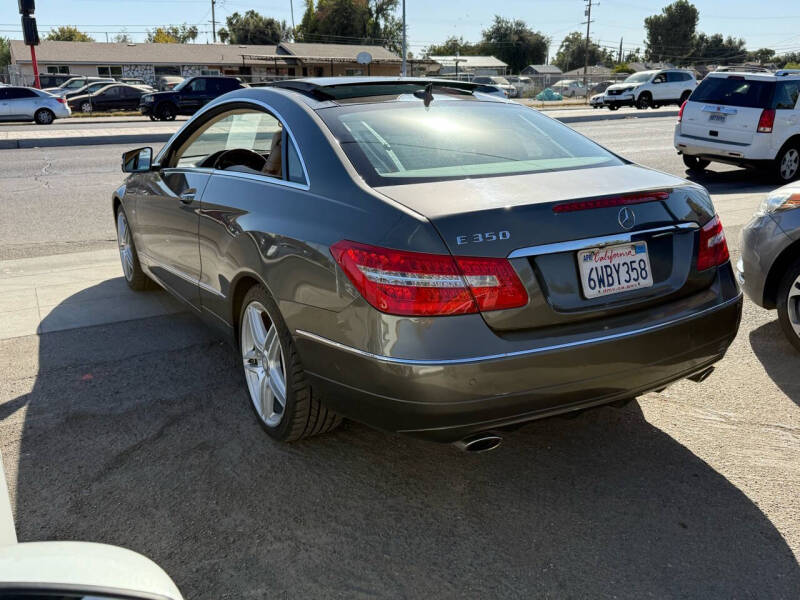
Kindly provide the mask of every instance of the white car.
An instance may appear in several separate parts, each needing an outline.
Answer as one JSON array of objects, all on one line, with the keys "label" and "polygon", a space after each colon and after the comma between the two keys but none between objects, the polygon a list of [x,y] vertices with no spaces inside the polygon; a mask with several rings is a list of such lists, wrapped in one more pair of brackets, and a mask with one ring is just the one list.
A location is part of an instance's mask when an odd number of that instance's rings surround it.
[{"label": "white car", "polygon": [[635,106],[640,109],[655,108],[665,105],[674,104],[681,105],[691,94],[698,84],[692,72],[679,69],[666,69],[637,72],[631,75],[621,83],[611,85],[606,89],[604,99],[605,103],[611,110],[615,110],[622,106]]},{"label": "white car", "polygon": [[604,93],[599,93],[601,94],[596,94],[591,97],[589,101],[589,105],[593,108],[602,108],[604,105]]},{"label": "white car", "polygon": [[779,71],[774,74],[739,72],[711,72],[681,108],[674,134],[674,145],[688,168],[701,171],[713,161],[748,167],[765,167],[771,170],[778,181],[785,183],[796,179],[800,166],[800,74],[789,71]]},{"label": "white car", "polygon": [[500,89],[504,92],[506,97],[516,97],[518,94],[517,90],[505,77],[497,76],[477,76],[472,79],[472,83],[484,85],[493,86]]},{"label": "white car", "polygon": [[34,121],[39,124],[51,124],[56,118],[65,118],[71,116],[71,111],[64,98],[54,96],[45,91],[32,88],[8,86],[0,89],[0,121]]},{"label": "white car", "polygon": [[582,81],[574,80],[560,80],[550,87],[552,90],[560,94],[565,98],[584,97],[587,95],[587,90]]}]

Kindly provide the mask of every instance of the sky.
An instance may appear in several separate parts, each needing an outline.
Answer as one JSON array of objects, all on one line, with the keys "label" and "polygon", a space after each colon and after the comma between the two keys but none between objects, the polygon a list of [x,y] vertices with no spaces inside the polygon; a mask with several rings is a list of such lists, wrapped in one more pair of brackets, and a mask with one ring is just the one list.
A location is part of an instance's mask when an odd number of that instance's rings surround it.
[{"label": "sky", "polygon": [[[477,41],[496,13],[507,18],[522,19],[532,28],[552,37],[551,56],[555,54],[562,38],[571,31],[585,31],[585,0],[501,0],[495,3],[484,0],[406,0],[408,41],[410,51],[418,56],[427,45],[440,42],[450,36],[460,36],[469,41]],[[211,0],[36,0],[36,16],[41,37],[45,36],[51,26],[70,24],[90,33],[99,42],[124,29],[137,41],[143,40],[147,29],[166,24],[196,23],[201,32],[196,42],[211,42]],[[700,13],[699,31],[742,37],[750,50],[768,46],[780,53],[800,50],[800,2],[793,0],[693,0]],[[669,0],[601,0],[593,3],[591,38],[604,46],[618,48],[622,37],[625,50],[644,47],[644,18],[661,10]],[[291,0],[217,0],[216,17],[223,25],[226,15],[251,9],[291,24]],[[0,0],[0,36],[21,39],[17,0]],[[293,0],[295,22],[299,24],[304,8],[304,0]]]}]

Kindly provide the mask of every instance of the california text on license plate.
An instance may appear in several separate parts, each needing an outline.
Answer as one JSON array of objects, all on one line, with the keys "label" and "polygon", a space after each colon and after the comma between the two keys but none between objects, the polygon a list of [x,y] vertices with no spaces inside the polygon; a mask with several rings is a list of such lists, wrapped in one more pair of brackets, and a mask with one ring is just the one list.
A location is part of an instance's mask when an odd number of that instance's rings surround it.
[{"label": "california text on license plate", "polygon": [[599,297],[645,287],[651,287],[653,282],[646,242],[636,242],[634,243],[584,250],[577,253],[583,292],[587,298]]}]

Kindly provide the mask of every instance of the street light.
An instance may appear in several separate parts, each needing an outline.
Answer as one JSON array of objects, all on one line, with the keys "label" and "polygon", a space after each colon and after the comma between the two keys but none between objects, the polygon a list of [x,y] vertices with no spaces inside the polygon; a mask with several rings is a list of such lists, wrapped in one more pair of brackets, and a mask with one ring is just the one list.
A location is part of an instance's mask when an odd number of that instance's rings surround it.
[{"label": "street light", "polygon": [[405,0],[402,0],[402,59],[401,76],[405,77],[407,73],[406,72],[406,58],[407,54],[406,47],[406,5]]}]

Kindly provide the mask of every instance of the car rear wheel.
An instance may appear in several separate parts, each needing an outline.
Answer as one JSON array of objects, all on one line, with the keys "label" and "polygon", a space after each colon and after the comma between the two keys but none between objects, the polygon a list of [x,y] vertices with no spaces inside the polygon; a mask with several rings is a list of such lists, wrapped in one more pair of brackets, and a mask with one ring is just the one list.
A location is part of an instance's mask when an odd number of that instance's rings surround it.
[{"label": "car rear wheel", "polygon": [[680,106],[685,102],[686,102],[691,94],[691,92],[687,90],[685,90],[680,97],[678,105]]},{"label": "car rear wheel", "polygon": [[159,107],[157,112],[159,120],[167,121],[171,121],[175,119],[176,115],[176,111],[174,107],[170,104],[164,104]]},{"label": "car rear wheel", "polygon": [[55,119],[55,115],[52,110],[46,109],[40,109],[35,113],[34,117],[36,124],[47,125],[52,124]]},{"label": "car rear wheel", "polygon": [[117,214],[117,231],[118,247],[124,276],[129,287],[134,290],[141,291],[153,287],[153,283],[143,271],[140,264],[135,247],[132,234],[124,209],[120,207]]},{"label": "car rear wheel", "polygon": [[684,163],[687,168],[692,171],[702,171],[708,167],[711,161],[699,158],[695,156],[685,155],[685,153],[682,157]]},{"label": "car rear wheel", "polygon": [[800,260],[796,260],[784,276],[779,287],[777,308],[781,327],[788,340],[800,352]]},{"label": "car rear wheel", "polygon": [[245,378],[252,407],[261,425],[272,438],[281,441],[289,442],[334,430],[342,421],[341,417],[328,409],[316,396],[305,376],[290,335],[273,300],[261,285],[255,285],[247,293],[242,304],[239,321],[239,338]]},{"label": "car rear wheel", "polygon": [[92,112],[92,106],[91,102],[86,101],[81,104],[81,112],[88,113],[88,112]]},{"label": "car rear wheel", "polygon": [[646,109],[652,106],[652,98],[649,92],[643,92],[636,101],[636,105],[638,109]]},{"label": "car rear wheel", "polygon": [[800,147],[793,145],[786,145],[779,153],[775,160],[774,169],[776,178],[783,183],[787,183],[793,181],[797,176],[800,169]]},{"label": "car rear wheel", "polygon": [[608,107],[610,111],[615,111],[619,109],[619,106],[617,105],[609,105]]}]

